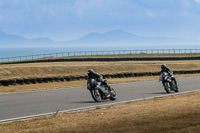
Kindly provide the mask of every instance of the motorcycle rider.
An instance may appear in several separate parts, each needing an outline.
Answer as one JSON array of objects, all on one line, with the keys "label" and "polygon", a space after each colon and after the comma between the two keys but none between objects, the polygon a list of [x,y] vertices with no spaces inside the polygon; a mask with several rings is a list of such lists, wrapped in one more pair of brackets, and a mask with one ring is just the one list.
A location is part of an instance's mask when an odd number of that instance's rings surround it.
[{"label": "motorcycle rider", "polygon": [[[176,86],[178,89],[178,85],[176,80],[173,74],[173,72],[170,68],[165,65],[167,64],[162,64],[161,67],[161,74],[164,72],[168,73],[168,74],[171,78],[171,79],[175,81]],[[162,77],[160,77],[159,81],[160,81]]]},{"label": "motorcycle rider", "polygon": [[106,86],[106,89],[110,89],[110,87],[107,83],[107,80],[103,80],[103,76],[97,73],[95,73],[93,69],[89,69],[87,73],[88,73],[88,82],[90,82],[90,79],[94,79],[98,82],[101,82],[101,84]]}]

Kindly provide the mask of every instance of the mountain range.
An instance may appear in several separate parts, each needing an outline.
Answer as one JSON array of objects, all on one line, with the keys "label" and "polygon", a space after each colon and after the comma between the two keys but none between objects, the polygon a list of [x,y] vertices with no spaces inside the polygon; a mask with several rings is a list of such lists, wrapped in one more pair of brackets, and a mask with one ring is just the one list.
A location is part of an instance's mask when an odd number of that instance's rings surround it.
[{"label": "mountain range", "polygon": [[79,45],[77,44],[93,46],[94,45],[109,45],[113,46],[124,45],[141,45],[156,44],[154,43],[161,44],[159,43],[181,42],[181,39],[175,38],[156,37],[142,36],[137,35],[127,32],[120,30],[115,30],[107,32],[100,34],[102,33],[97,33],[93,32],[86,35],[81,38],[74,40],[70,41],[62,42],[64,44],[68,44]]},{"label": "mountain range", "polygon": [[18,35],[7,34],[2,32],[0,32],[0,47],[47,47],[66,46],[64,47],[71,46],[94,46],[92,47],[99,46],[122,46],[126,45],[126,46],[130,45],[133,46],[146,45],[144,46],[151,45],[177,45],[184,44],[188,45],[193,44],[197,44],[200,42],[199,40],[189,39],[172,38],[162,37],[157,37],[143,36],[137,35],[127,32],[120,30],[114,30],[109,32],[101,33],[97,33],[93,32],[75,40],[59,42],[56,42],[49,38],[42,38],[44,37],[38,38],[28,39]]},{"label": "mountain range", "polygon": [[5,32],[0,32],[0,47],[39,47],[44,46],[42,47],[54,46],[54,41],[48,38],[44,38],[42,37],[38,38],[28,39],[18,35],[9,34],[3,33]]}]

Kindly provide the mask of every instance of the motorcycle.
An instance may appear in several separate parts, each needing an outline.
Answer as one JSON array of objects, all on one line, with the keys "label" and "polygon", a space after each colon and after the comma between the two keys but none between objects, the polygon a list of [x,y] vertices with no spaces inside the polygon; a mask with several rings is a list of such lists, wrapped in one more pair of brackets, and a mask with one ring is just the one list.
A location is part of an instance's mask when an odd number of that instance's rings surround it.
[{"label": "motorcycle", "polygon": [[100,102],[100,101],[108,99],[112,100],[116,100],[117,96],[115,90],[107,85],[107,83],[104,84],[100,82],[98,82],[94,79],[88,79],[87,88],[90,92],[92,96],[92,97],[96,102]]},{"label": "motorcycle", "polygon": [[163,83],[164,88],[167,93],[170,93],[171,91],[178,92],[179,90],[177,85],[174,79],[174,75],[170,76],[167,74],[169,73],[163,72],[160,77],[160,81],[164,82]]}]

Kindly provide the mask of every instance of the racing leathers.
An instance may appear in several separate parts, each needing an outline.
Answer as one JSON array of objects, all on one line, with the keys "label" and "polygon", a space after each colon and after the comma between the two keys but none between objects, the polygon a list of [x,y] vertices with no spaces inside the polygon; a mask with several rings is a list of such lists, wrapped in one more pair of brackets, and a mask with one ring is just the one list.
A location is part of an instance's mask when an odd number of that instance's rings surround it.
[{"label": "racing leathers", "polygon": [[98,82],[102,82],[101,83],[103,86],[104,84],[106,89],[110,89],[110,87],[107,83],[107,80],[103,80],[103,76],[97,73],[88,73],[87,83],[88,82],[90,82],[90,79],[94,79]]}]

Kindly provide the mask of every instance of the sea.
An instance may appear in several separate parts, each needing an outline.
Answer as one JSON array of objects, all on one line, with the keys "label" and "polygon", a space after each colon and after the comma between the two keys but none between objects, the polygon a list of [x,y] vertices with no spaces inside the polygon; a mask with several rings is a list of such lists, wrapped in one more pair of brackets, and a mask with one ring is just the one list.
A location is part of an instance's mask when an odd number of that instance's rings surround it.
[{"label": "sea", "polygon": [[43,47],[21,48],[0,48],[0,58],[14,57],[23,56],[34,55],[43,54],[58,53],[67,52],[71,52],[88,51],[103,51],[120,50],[128,50],[133,49],[135,48],[125,47],[121,47],[117,46],[119,47]]}]

